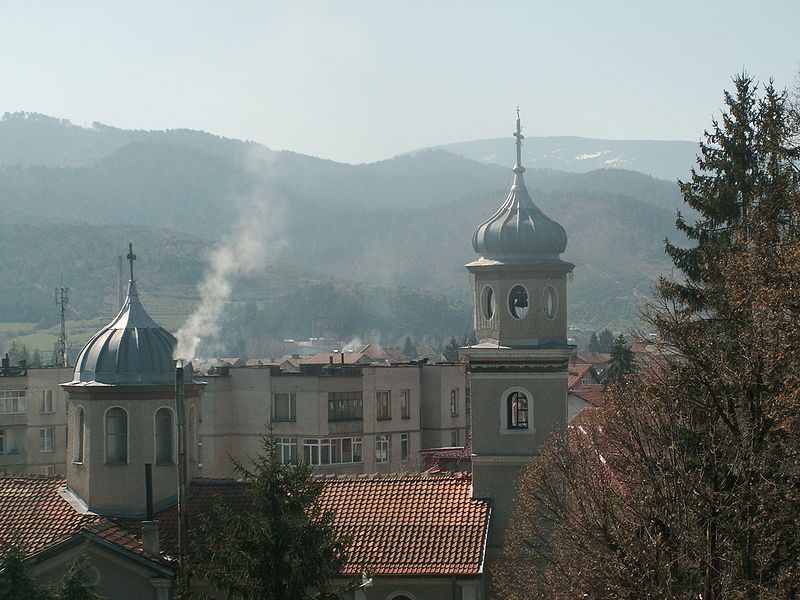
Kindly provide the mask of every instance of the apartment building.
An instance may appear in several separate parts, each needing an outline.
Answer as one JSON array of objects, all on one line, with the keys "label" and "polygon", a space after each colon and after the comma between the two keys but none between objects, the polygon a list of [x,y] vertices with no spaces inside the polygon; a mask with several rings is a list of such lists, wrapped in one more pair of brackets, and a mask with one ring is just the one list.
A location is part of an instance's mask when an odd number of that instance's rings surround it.
[{"label": "apartment building", "polygon": [[466,380],[464,369],[459,365],[428,365],[424,364],[368,365],[329,364],[325,365],[303,365],[299,372],[286,372],[274,366],[221,369],[214,376],[198,377],[206,382],[198,425],[196,476],[223,478],[233,476],[232,457],[243,461],[259,452],[262,434],[271,430],[277,442],[279,455],[283,462],[303,460],[322,473],[341,474],[419,471],[419,450],[433,442],[439,446],[466,441],[467,411],[463,408]]},{"label": "apartment building", "polygon": [[27,473],[47,475],[64,474],[66,470],[66,396],[58,384],[72,379],[72,369],[56,368],[34,368],[23,365],[11,367],[5,361],[0,371],[0,473]]}]

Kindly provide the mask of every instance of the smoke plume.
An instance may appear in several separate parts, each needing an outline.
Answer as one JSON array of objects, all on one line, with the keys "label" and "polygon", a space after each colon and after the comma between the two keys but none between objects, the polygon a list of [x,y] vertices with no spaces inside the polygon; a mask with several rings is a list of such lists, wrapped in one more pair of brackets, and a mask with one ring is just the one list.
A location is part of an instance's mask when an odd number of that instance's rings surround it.
[{"label": "smoke plume", "polygon": [[277,206],[260,198],[241,204],[239,221],[230,235],[225,236],[209,256],[209,266],[202,281],[198,286],[201,298],[200,303],[177,333],[177,343],[173,358],[190,361],[195,357],[201,340],[215,337],[220,331],[220,316],[231,295],[232,283],[237,277],[252,275],[263,267],[269,254],[273,256],[281,242],[277,224],[282,220],[276,216]]}]

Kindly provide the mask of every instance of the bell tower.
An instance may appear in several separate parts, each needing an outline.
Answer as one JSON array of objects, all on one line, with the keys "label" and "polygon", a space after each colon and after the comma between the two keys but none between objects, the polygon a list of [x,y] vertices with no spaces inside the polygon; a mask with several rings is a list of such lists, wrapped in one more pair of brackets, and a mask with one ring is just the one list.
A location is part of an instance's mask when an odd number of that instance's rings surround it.
[{"label": "bell tower", "polygon": [[566,281],[574,265],[559,258],[566,248],[567,236],[563,227],[545,215],[532,201],[523,179],[521,122],[517,111],[516,132],[516,163],[513,168],[513,181],[505,201],[495,213],[478,226],[473,236],[473,246],[479,258],[465,266],[472,275],[474,299],[474,323],[478,344],[460,350],[467,361],[472,401],[473,496],[492,500],[492,513],[488,544],[489,560],[500,551],[504,533],[512,513],[516,482],[525,464],[538,456],[539,448],[550,432],[566,428],[568,360],[573,348],[567,344],[566,305]]}]

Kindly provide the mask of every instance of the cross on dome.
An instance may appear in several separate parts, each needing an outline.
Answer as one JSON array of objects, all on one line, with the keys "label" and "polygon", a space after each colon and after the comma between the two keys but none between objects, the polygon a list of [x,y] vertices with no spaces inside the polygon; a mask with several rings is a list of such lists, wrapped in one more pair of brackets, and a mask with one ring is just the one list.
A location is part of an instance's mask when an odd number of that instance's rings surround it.
[{"label": "cross on dome", "polygon": [[134,262],[137,258],[133,251],[132,242],[129,242],[129,252],[127,256],[130,266],[130,281],[134,281]]},{"label": "cross on dome", "polygon": [[521,173],[525,171],[524,167],[522,165],[522,157],[521,153],[522,149],[522,140],[525,138],[521,131],[521,124],[519,107],[517,106],[516,113],[517,111],[516,130],[513,134],[516,139],[516,147],[517,157],[513,172],[517,173]]}]

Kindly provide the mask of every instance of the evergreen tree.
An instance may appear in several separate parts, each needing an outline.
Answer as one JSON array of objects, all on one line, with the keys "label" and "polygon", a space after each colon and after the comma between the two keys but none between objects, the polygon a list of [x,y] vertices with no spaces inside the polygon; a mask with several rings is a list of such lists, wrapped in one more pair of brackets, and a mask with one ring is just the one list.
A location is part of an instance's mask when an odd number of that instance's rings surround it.
[{"label": "evergreen tree", "polygon": [[613,335],[611,331],[607,329],[603,329],[599,335],[599,344],[600,352],[606,353],[610,353],[614,340]]},{"label": "evergreen tree", "polygon": [[406,336],[403,351],[405,355],[413,358],[417,356],[417,349],[413,344],[411,340],[410,336]]},{"label": "evergreen tree", "polygon": [[2,569],[0,569],[0,597],[4,600],[48,600],[48,596],[35,582],[24,561],[24,554],[19,548],[12,546],[7,548],[2,561]]},{"label": "evergreen tree", "polygon": [[633,353],[626,343],[623,334],[620,333],[618,337],[614,340],[611,351],[611,362],[608,368],[607,375],[607,380],[622,386],[624,382],[624,377],[633,367]]},{"label": "evergreen tree", "polygon": [[596,332],[593,331],[591,334],[588,346],[588,351],[591,352],[597,352],[597,353],[601,352],[600,345]]},{"label": "evergreen tree", "polygon": [[276,441],[270,436],[262,438],[262,452],[253,459],[250,468],[234,460],[236,474],[246,484],[251,510],[243,512],[219,502],[215,504],[212,515],[202,520],[193,537],[193,558],[198,569],[196,574],[228,596],[266,600],[299,600],[336,598],[345,588],[352,589],[350,584],[339,590],[333,589],[332,578],[345,562],[345,541],[337,538],[332,527],[332,514],[322,512],[318,502],[323,484],[313,476],[311,467],[303,463],[295,466],[281,463],[276,452]]},{"label": "evergreen tree", "polygon": [[455,363],[459,361],[459,345],[455,337],[451,337],[450,341],[448,342],[443,351],[443,353],[447,362]]},{"label": "evergreen tree", "polygon": [[62,581],[60,587],[55,595],[54,600],[102,600],[100,596],[95,593],[87,583],[86,571],[89,566],[88,554],[82,553],[78,558],[74,560],[70,566],[66,575]]}]

